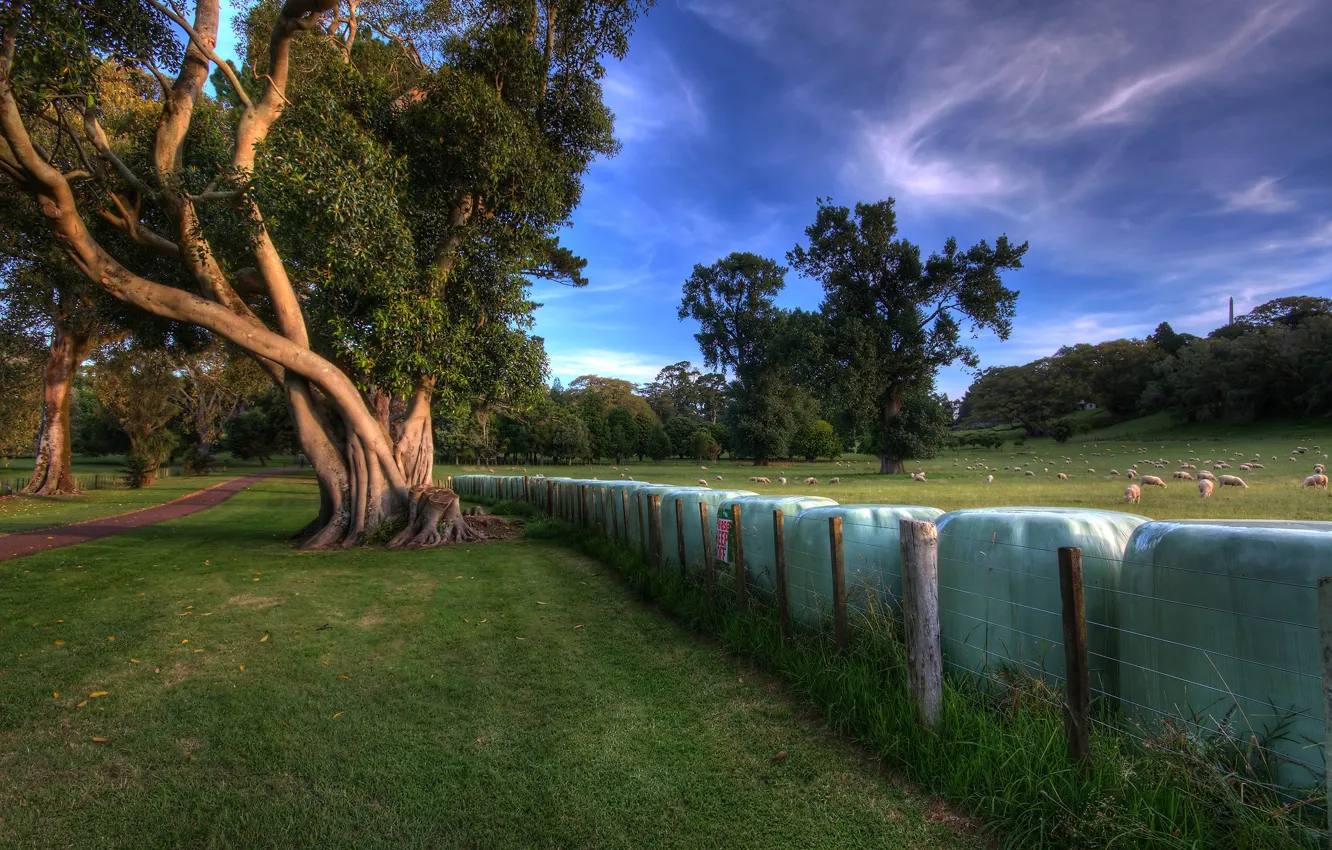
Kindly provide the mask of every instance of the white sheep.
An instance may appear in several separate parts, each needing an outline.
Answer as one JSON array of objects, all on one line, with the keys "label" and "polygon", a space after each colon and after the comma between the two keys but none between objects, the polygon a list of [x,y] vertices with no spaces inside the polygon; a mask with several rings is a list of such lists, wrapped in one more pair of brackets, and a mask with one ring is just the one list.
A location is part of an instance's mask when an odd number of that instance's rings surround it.
[{"label": "white sheep", "polygon": [[1028,470],[1024,472],[1024,476],[1035,477],[1035,473],[1030,470]]},{"label": "white sheep", "polygon": [[1086,471],[1090,474],[1095,474],[1095,469],[1092,469],[1090,468]]},{"label": "white sheep", "polygon": [[1216,481],[1216,476],[1211,472],[1207,470],[1200,470],[1197,476],[1199,480],[1207,480]]},{"label": "white sheep", "polygon": [[829,479],[828,483],[829,485],[840,484],[840,477],[834,477]]},{"label": "white sheep", "polygon": [[787,484],[788,480],[786,477],[782,476],[783,477],[779,477],[779,483],[783,485]]},{"label": "white sheep", "polygon": [[699,468],[703,471],[708,471],[708,469],[706,466],[702,466]]},{"label": "white sheep", "polygon": [[1173,478],[1177,480],[1194,480],[1193,476],[1188,471],[1180,470],[1173,473]]},{"label": "white sheep", "polygon": [[1140,502],[1141,495],[1141,491],[1138,485],[1129,485],[1124,492],[1124,498],[1126,503],[1136,504]]},{"label": "white sheep", "polygon": [[697,482],[699,486],[708,487],[708,483],[706,479],[700,478]]},{"label": "white sheep", "polygon": [[1244,488],[1248,489],[1248,485],[1240,477],[1231,475],[1222,475],[1219,479],[1220,486],[1231,486]]},{"label": "white sheep", "polygon": [[1198,485],[1199,493],[1201,498],[1207,498],[1211,496],[1214,488],[1214,484],[1213,481],[1203,478],[1198,478]]},{"label": "white sheep", "polygon": [[1326,470],[1323,463],[1315,464],[1313,471],[1314,474],[1326,474]]},{"label": "white sheep", "polygon": [[1116,469],[1111,469],[1109,473],[1113,476],[1119,476],[1120,474],[1118,470]]},{"label": "white sheep", "polygon": [[723,480],[723,476],[719,474],[719,475],[714,476],[717,481],[721,481]]},{"label": "white sheep", "polygon": [[818,484],[818,479],[812,476],[806,478],[804,482],[807,485],[813,486]]},{"label": "white sheep", "polygon": [[992,474],[987,476],[987,483],[993,483],[994,479],[994,477]]},{"label": "white sheep", "polygon": [[1321,474],[1315,474],[1307,477],[1301,485],[1301,489],[1312,488],[1316,488],[1327,489],[1329,480],[1327,475]]},{"label": "white sheep", "polygon": [[1062,473],[1058,473],[1057,478],[1060,480],[1069,480],[1069,476],[1065,473],[1061,472]]},{"label": "white sheep", "polygon": [[1161,479],[1155,476],[1146,475],[1141,477],[1141,482],[1143,486],[1154,486],[1163,488],[1167,487],[1166,483]]},{"label": "white sheep", "polygon": [[1126,477],[1130,480],[1136,479],[1139,474],[1135,468],[1131,468],[1126,472]]},{"label": "white sheep", "polygon": [[918,472],[911,475],[912,480],[922,482],[926,481],[926,474],[923,472]]}]

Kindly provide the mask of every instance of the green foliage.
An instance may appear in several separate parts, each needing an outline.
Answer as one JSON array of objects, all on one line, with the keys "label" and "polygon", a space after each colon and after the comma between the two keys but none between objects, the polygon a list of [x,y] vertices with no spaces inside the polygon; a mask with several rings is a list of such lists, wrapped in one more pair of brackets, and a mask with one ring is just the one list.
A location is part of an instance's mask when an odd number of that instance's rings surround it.
[{"label": "green foliage", "polygon": [[889,421],[880,426],[878,443],[882,457],[901,459],[928,459],[934,457],[949,444],[953,419],[953,409],[946,396],[936,394],[929,390],[912,392],[905,396],[900,413]]},{"label": "green foliage", "polygon": [[246,460],[257,459],[264,466],[273,455],[292,453],[296,447],[296,439],[285,400],[279,391],[273,390],[261,396],[237,415],[229,424],[223,447],[233,455]]},{"label": "green foliage", "polygon": [[673,447],[669,436],[664,426],[658,423],[651,426],[646,443],[645,454],[653,460],[658,462],[673,454]]},{"label": "green foliage", "polygon": [[664,426],[671,442],[671,454],[676,457],[685,458],[693,456],[691,449],[691,441],[695,433],[704,426],[704,422],[691,414],[686,414],[675,416],[665,421]]},{"label": "green foliage", "polygon": [[17,455],[30,453],[34,449],[42,408],[42,372],[46,357],[46,347],[40,337],[20,327],[12,327],[9,322],[0,321],[0,387],[4,388],[0,395],[0,459],[8,459]]},{"label": "green foliage", "polygon": [[694,368],[689,361],[679,361],[660,370],[655,380],[642,387],[642,394],[656,415],[666,420],[678,415],[690,416],[713,421],[725,407],[726,382],[723,375],[716,373],[705,374]]},{"label": "green foliage", "polygon": [[624,407],[616,407],[609,412],[607,418],[610,441],[610,456],[614,458],[616,465],[620,464],[624,457],[630,456],[635,452],[638,442],[638,429],[633,414]]},{"label": "green foliage", "polygon": [[819,199],[815,222],[806,229],[808,246],[797,245],[787,255],[793,268],[821,282],[825,295],[821,310],[828,324],[827,369],[838,386],[834,392],[845,409],[879,413],[885,432],[881,447],[885,458],[903,458],[892,454],[891,446],[912,446],[914,451],[936,451],[892,424],[908,394],[928,391],[939,368],[958,362],[974,369],[979,363],[974,349],[961,341],[962,323],[968,323],[971,333],[989,329],[1002,340],[1009,336],[1018,293],[1002,285],[1003,273],[1021,268],[1027,244],[1015,245],[1001,235],[992,247],[984,240],[963,251],[951,237],[940,251],[923,260],[919,246],[899,237],[893,198],[871,204],[858,203],[853,210]]},{"label": "green foliage", "polygon": [[163,427],[146,434],[133,442],[129,454],[125,457],[122,468],[125,485],[132,489],[146,487],[152,483],[161,467],[169,458],[179,443],[179,437]]},{"label": "green foliage", "polygon": [[690,456],[701,461],[715,461],[721,452],[721,447],[708,430],[698,430],[691,436],[689,446]]},{"label": "green foliage", "polygon": [[1075,433],[1075,426],[1067,419],[1058,419],[1051,423],[1047,429],[1047,433],[1056,443],[1061,444],[1065,443]]},{"label": "green foliage", "polygon": [[833,426],[825,420],[818,420],[801,429],[793,441],[790,454],[814,461],[823,458],[831,460],[841,456],[843,449],[842,441],[835,432]]}]

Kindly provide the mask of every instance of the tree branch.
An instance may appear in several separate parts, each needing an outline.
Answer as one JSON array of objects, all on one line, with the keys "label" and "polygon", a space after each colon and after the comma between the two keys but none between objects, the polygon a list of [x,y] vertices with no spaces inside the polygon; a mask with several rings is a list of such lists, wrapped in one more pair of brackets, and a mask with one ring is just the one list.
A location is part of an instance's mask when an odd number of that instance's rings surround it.
[{"label": "tree branch", "polygon": [[182,28],[200,51],[205,56],[222,71],[235,90],[239,99],[246,108],[252,106],[249,97],[232,67],[218,56],[212,47],[178,11],[156,0],[147,0],[151,5]]},{"label": "tree branch", "polygon": [[100,156],[108,162],[122,179],[141,195],[150,196],[154,193],[147,184],[137,176],[111,148],[108,140],[97,118],[95,108],[90,106],[83,110],[83,121],[85,134]]}]

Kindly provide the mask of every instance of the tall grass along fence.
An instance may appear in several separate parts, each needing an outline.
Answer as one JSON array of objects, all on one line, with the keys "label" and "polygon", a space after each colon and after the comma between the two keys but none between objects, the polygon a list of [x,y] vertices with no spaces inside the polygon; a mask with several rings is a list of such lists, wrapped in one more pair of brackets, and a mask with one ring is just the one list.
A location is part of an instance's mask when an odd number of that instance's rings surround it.
[{"label": "tall grass along fence", "polygon": [[[77,487],[83,491],[118,489],[126,489],[125,472],[104,472],[103,473],[77,474],[73,476]],[[9,475],[0,475],[0,496],[13,495],[19,493],[27,484],[31,473]],[[154,481],[171,477],[181,477],[184,473],[182,467],[161,467],[156,471]]]},{"label": "tall grass along fence", "polygon": [[[892,733],[916,741],[917,757],[950,762],[939,746],[981,748],[983,740],[957,740],[959,701],[1012,728],[992,733],[1009,742],[1037,716],[1054,723],[1066,779],[1023,777],[1015,764],[1031,757],[1010,753],[984,782],[992,796],[957,792],[962,778],[941,779],[920,765],[902,764],[914,778],[971,801],[971,807],[1013,828],[1026,840],[1130,846],[1328,847],[1325,695],[1332,662],[1332,544],[1332,522],[1224,521],[1158,521],[1115,512],[1046,508],[1003,508],[945,512],[927,506],[843,505],[819,496],[761,497],[749,492],[633,482],[464,474],[448,482],[464,497],[484,501],[518,500],[593,534],[646,564],[648,572],[693,588],[735,619],[770,610],[784,640],[825,638],[837,664],[872,634],[894,634],[884,656],[902,650],[901,697],[913,729]],[[1050,817],[1035,826],[995,802],[1029,779]],[[1140,811],[1112,811],[1137,799]],[[883,681],[878,699],[896,699]]]}]

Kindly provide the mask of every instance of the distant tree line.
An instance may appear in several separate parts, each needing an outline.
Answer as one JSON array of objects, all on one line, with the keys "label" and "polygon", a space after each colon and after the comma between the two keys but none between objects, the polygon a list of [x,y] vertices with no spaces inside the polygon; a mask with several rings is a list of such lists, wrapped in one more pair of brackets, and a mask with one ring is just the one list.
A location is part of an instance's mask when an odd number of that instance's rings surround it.
[{"label": "distant tree line", "polygon": [[1067,417],[1087,401],[1119,418],[1164,411],[1183,421],[1245,422],[1266,417],[1332,416],[1332,299],[1295,295],[1269,301],[1202,338],[1176,332],[1164,321],[1146,339],[1125,339],[1062,347],[1055,355],[1018,366],[985,369],[965,394],[959,409],[960,424],[969,428],[1018,425],[1030,436],[1049,435],[1063,441],[1078,429]]}]

